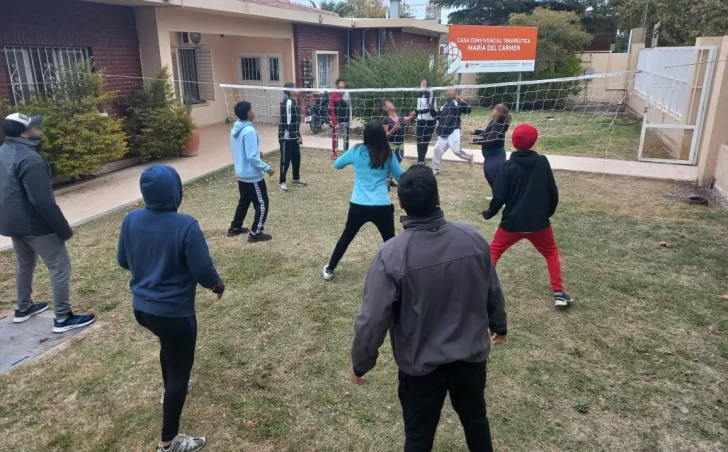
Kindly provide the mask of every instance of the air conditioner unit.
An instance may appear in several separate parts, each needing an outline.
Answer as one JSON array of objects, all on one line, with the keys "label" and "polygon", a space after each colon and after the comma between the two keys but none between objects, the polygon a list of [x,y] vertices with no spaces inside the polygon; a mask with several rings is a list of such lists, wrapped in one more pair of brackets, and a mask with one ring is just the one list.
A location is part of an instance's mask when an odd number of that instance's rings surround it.
[{"label": "air conditioner unit", "polygon": [[199,46],[203,44],[203,36],[201,33],[193,32],[179,32],[179,41],[180,45],[191,46]]}]

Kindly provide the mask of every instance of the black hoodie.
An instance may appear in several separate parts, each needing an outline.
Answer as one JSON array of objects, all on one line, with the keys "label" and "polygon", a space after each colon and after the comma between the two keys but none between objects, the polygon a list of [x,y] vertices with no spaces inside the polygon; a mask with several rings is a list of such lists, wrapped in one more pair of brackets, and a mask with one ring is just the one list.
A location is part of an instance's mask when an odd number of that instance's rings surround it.
[{"label": "black hoodie", "polygon": [[550,165],[546,157],[531,150],[513,152],[508,160],[502,166],[493,189],[493,198],[488,209],[483,214],[486,219],[494,217],[505,203],[500,227],[509,232],[535,232],[547,228],[550,224],[549,218],[553,215],[558,204],[558,191]]}]

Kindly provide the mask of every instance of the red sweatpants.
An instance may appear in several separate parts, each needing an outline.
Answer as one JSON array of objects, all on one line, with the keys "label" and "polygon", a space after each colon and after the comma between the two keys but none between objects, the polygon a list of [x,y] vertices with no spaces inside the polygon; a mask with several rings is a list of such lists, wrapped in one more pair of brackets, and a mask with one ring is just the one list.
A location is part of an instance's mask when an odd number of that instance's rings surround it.
[{"label": "red sweatpants", "polygon": [[527,233],[517,232],[509,232],[499,227],[497,230],[490,247],[492,261],[495,266],[502,254],[512,246],[521,240],[526,239],[543,255],[546,260],[550,278],[550,283],[554,292],[563,291],[562,279],[558,248],[556,244],[552,228],[551,226],[536,232]]}]

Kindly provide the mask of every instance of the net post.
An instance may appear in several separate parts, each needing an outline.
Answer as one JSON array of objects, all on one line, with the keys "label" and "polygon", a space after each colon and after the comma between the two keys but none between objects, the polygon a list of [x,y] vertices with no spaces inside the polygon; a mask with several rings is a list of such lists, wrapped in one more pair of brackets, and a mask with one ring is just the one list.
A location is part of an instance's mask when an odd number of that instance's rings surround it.
[{"label": "net post", "polygon": [[518,74],[518,79],[516,92],[516,96],[515,111],[519,113],[520,107],[520,102],[521,88],[522,74],[520,71]]}]

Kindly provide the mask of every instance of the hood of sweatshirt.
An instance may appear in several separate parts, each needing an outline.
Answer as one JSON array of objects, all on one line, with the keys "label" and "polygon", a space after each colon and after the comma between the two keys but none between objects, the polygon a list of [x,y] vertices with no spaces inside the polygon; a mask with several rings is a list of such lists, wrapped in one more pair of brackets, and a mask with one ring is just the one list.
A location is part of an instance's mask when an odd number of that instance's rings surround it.
[{"label": "hood of sweatshirt", "polygon": [[177,211],[181,203],[183,194],[181,180],[179,175],[174,168],[166,165],[154,165],[143,171],[140,180],[140,188],[145,204],[145,208],[149,210],[162,212]]},{"label": "hood of sweatshirt", "polygon": [[510,159],[516,163],[520,166],[524,168],[529,169],[533,168],[538,162],[539,154],[532,150],[528,150],[524,151],[516,151],[511,153]]},{"label": "hood of sweatshirt", "polygon": [[240,135],[243,129],[248,126],[252,126],[252,123],[249,121],[245,121],[237,120],[234,124],[232,130],[232,136],[236,138]]}]

